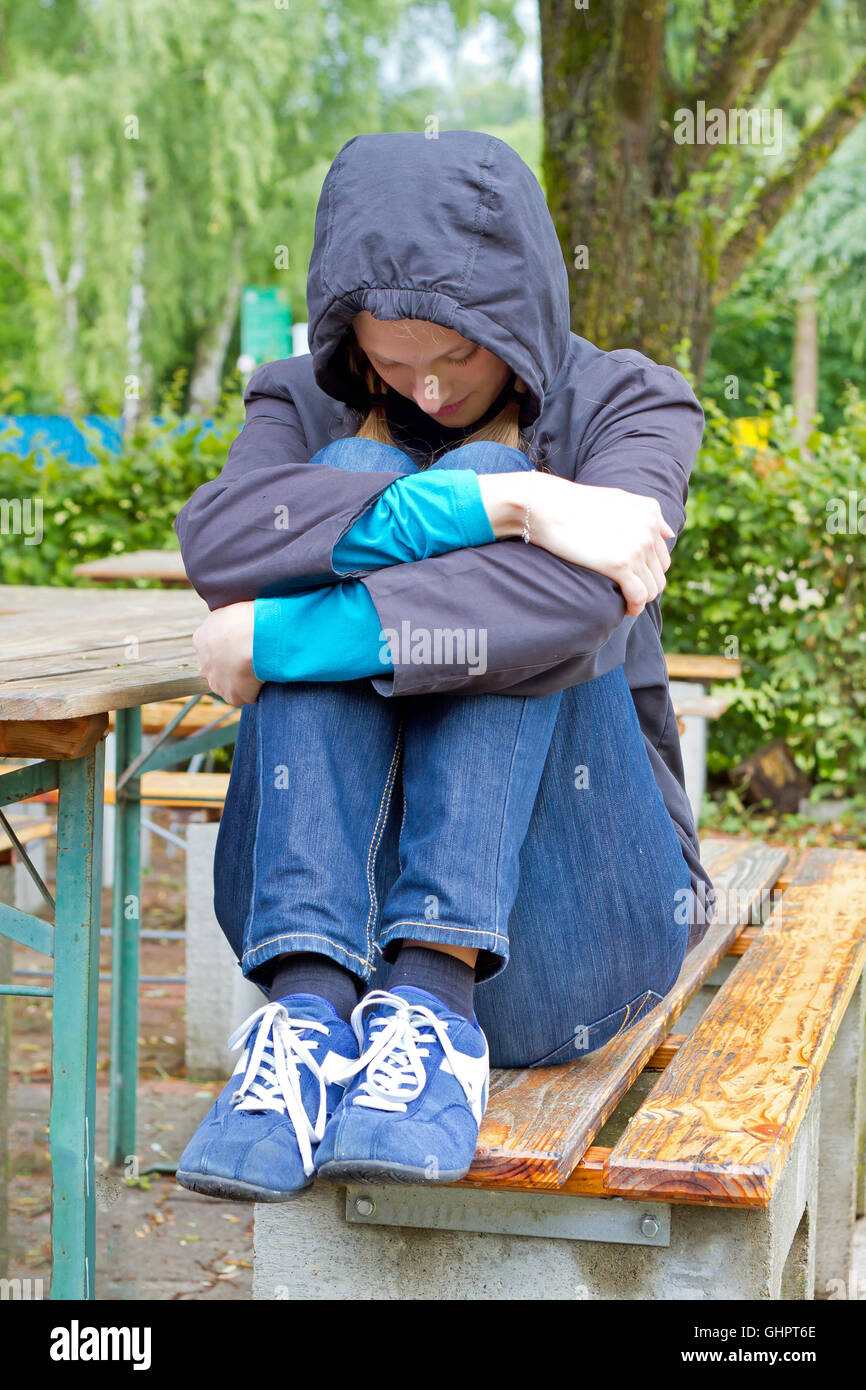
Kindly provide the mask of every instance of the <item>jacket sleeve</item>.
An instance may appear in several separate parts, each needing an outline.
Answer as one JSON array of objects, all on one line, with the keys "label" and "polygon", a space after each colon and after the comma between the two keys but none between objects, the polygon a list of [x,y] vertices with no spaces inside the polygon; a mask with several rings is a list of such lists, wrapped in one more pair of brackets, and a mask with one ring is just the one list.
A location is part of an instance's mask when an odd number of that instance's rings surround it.
[{"label": "jacket sleeve", "polygon": [[[383,570],[362,580],[376,605],[394,660],[394,674],[377,677],[373,684],[385,697],[442,691],[542,694],[592,679],[623,663],[628,635],[637,618],[628,615],[620,588],[612,580],[518,540],[500,542]],[[654,364],[640,354],[624,351],[605,355],[579,377],[572,415],[579,423],[571,440],[549,456],[551,470],[580,483],[613,487],[656,498],[676,537],[667,543],[671,550],[685,522],[688,480],[702,437],[704,413],[683,375],[671,368]],[[439,655],[435,662],[419,660],[426,648],[418,633]]]},{"label": "jacket sleeve", "polygon": [[[347,580],[327,586],[255,601],[253,667],[258,679],[272,681],[345,681],[378,675],[393,669],[387,646],[381,638],[378,615],[368,592],[359,580]],[[472,470],[432,469],[397,480],[365,515],[358,520],[334,548],[333,562],[343,567],[357,566],[367,570],[495,540],[481,497],[477,476]]]},{"label": "jacket sleeve", "polygon": [[177,515],[175,526],[187,575],[210,609],[336,581],[352,575],[333,571],[332,549],[357,518],[401,475],[397,472],[353,472],[321,464],[307,465],[312,453],[286,379],[286,362],[265,364],[250,378],[245,395],[246,424],[231,446],[225,466],[217,479],[201,485]]}]

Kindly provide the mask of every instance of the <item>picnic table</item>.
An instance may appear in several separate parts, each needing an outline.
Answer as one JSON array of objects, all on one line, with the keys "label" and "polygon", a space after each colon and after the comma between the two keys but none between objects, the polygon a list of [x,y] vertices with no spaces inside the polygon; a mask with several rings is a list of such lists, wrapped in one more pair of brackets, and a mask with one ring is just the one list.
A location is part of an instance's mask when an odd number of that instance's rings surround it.
[{"label": "picnic table", "polygon": [[183,565],[182,557],[179,551],[138,550],[83,563],[75,567],[73,572],[77,577],[86,578],[102,583],[111,584],[130,579],[156,579],[167,585],[179,585],[191,587]]},{"label": "picnic table", "polygon": [[[56,790],[58,794],[56,893],[53,927],[38,917],[0,902],[0,935],[53,958],[53,987],[0,983],[0,994],[53,996],[50,1143],[52,1162],[52,1299],[93,1297],[95,1213],[94,1145],[101,852],[104,790],[104,738],[111,711],[116,711],[117,765],[116,877],[113,910],[109,1149],[112,1162],[134,1151],[137,1066],[139,906],[140,902],[139,816],[141,775],[234,740],[238,725],[225,721],[169,743],[181,710],[150,751],[141,752],[141,705],[188,695],[191,708],[209,688],[199,672],[190,637],[208,610],[193,591],[149,590],[90,591],[49,587],[0,586],[0,758],[39,760],[0,773],[0,830],[9,831],[3,807]],[[26,845],[17,848],[27,862]]]}]

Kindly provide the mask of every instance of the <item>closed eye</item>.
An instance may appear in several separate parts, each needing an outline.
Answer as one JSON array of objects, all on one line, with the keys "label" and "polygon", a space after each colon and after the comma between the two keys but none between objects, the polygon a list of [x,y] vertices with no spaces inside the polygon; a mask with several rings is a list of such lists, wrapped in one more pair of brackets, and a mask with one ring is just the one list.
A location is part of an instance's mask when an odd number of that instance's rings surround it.
[{"label": "closed eye", "polygon": [[[459,367],[468,363],[479,351],[479,345],[476,345],[471,352],[461,359],[450,358],[446,359],[450,365]],[[386,370],[402,365],[383,359],[372,353],[368,353],[375,366],[383,368]]]},{"label": "closed eye", "polygon": [[461,366],[466,364],[476,355],[480,348],[476,345],[470,353],[465,357],[461,359],[449,359],[450,365]]}]

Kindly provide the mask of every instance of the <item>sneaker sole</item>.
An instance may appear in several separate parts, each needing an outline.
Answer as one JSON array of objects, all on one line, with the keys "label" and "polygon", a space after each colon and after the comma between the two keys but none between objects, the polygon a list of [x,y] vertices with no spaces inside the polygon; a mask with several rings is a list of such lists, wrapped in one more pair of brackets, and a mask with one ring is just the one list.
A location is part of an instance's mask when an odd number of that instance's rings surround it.
[{"label": "sneaker sole", "polygon": [[178,1171],[175,1175],[177,1183],[185,1188],[207,1196],[236,1201],[249,1202],[277,1203],[290,1201],[305,1192],[312,1183],[312,1177],[303,1187],[283,1192],[267,1189],[239,1180],[217,1175]]},{"label": "sneaker sole", "polygon": [[379,1160],[331,1160],[317,1169],[317,1175],[329,1181],[348,1183],[383,1183],[433,1185],[455,1182],[466,1176],[468,1167],[458,1170],[440,1171],[435,1178],[430,1177],[426,1169]]}]

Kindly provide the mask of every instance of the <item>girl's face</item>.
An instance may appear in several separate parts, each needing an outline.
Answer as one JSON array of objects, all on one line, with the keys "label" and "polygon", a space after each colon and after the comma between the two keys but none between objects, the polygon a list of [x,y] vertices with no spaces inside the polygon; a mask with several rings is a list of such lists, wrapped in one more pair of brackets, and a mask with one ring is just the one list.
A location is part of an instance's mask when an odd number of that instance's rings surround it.
[{"label": "girl's face", "polygon": [[495,355],[452,330],[424,320],[378,321],[367,311],[361,311],[352,321],[357,342],[382,380],[401,395],[414,401],[419,408],[444,424],[455,427],[470,425],[482,416],[503,389],[511,373],[511,368]]}]

